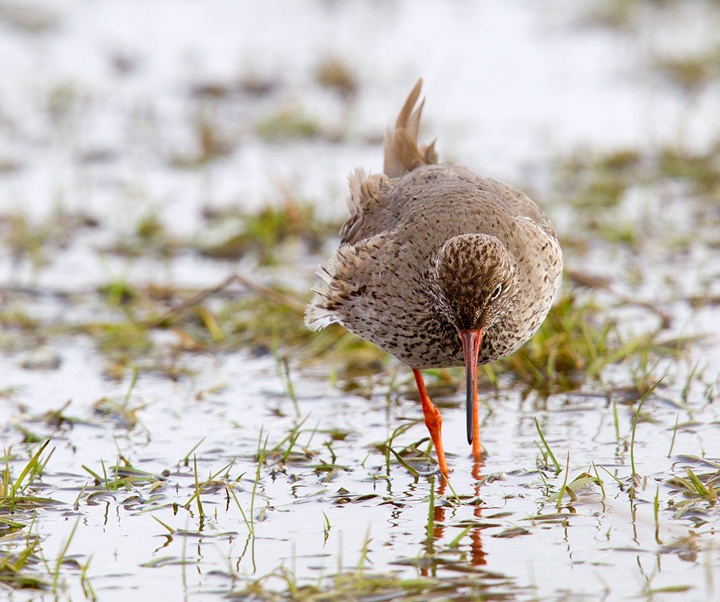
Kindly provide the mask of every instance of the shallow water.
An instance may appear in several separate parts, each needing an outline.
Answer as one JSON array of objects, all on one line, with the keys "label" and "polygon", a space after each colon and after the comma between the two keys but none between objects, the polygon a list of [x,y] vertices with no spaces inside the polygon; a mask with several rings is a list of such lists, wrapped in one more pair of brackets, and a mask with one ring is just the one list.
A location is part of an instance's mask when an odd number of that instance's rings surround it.
[{"label": "shallow water", "polygon": [[[664,337],[710,334],[679,359],[665,359],[651,374],[669,373],[667,385],[645,401],[630,451],[638,398],[625,395],[644,368],[637,358],[603,370],[601,382],[544,398],[502,378],[498,394],[490,391],[480,433],[489,455],[476,466],[465,441],[462,390],[440,398],[453,492],[424,474],[417,477],[378,448],[399,427],[422,418],[408,371],[399,366],[393,385],[380,376],[367,397],[344,392],[329,366],[290,361],[295,402],[279,373],[279,363],[266,348],[210,353],[178,352],[180,334],[154,330],[161,370],[143,368],[134,386],[130,369],[119,380],[106,378],[108,362],[90,335],[68,332],[69,325],[124,320],[124,313],[95,294],[96,287],[118,281],[179,287],[213,287],[236,270],[260,282],[278,281],[298,291],[311,287],[313,268],[337,241],[316,255],[289,245],[278,268],[259,267],[251,256],[237,263],[201,258],[190,243],[220,235],[200,219],[201,208],[239,205],[248,211],[281,201],[286,190],[317,203],[321,216],[344,216],[345,174],[357,165],[380,170],[380,136],[418,74],[425,77],[427,136],[438,135],[440,155],[539,192],[563,237],[584,235],[555,187],[553,161],[583,145],[593,152],[624,148],[653,149],[680,141],[691,149],[707,149],[720,135],[715,81],[692,102],[647,70],[648,61],[682,38],[681,18],[699,42],[715,43],[717,15],[694,2],[669,15],[648,7],[631,34],[583,25],[588,11],[564,2],[422,2],[206,3],[188,2],[25,4],[0,9],[0,57],[0,103],[0,210],[3,216],[25,211],[37,226],[57,208],[96,217],[101,226],[70,231],[70,241],[45,244],[49,266],[12,258],[7,237],[0,248],[0,299],[5,316],[17,311],[59,331],[42,337],[10,325],[0,333],[0,425],[14,479],[38,448],[27,439],[53,437],[45,453],[53,451],[34,492],[61,502],[17,515],[28,526],[0,541],[1,554],[22,550],[29,531],[40,535],[43,562],[31,569],[51,582],[64,545],[76,527],[59,573],[58,599],[90,598],[80,567],[100,600],[154,599],[218,599],[272,573],[262,587],[285,590],[281,566],[303,585],[340,572],[440,578],[417,596],[442,596],[441,584],[457,587],[460,594],[522,600],[717,599],[719,556],[716,502],[702,499],[681,514],[676,505],[686,499],[667,480],[717,472],[720,450],[717,434],[720,312],[716,303],[693,309],[689,296],[718,294],[718,215],[712,206],[696,204],[683,191],[639,185],[623,197],[615,218],[638,226],[642,242],[634,248],[592,239],[586,252],[566,250],[567,268],[611,279],[610,289],[576,294],[593,297],[627,335],[655,329],[661,318],[637,301],[658,307],[672,318]],[[151,251],[134,258],[102,252],[119,240],[130,240],[140,218],[154,213],[185,246],[169,260]],[[254,133],[258,119],[298,106],[340,138],[267,142]],[[359,78],[359,93],[350,102],[314,84],[314,68],[327,54],[344,58]],[[202,153],[195,124],[206,117],[229,147],[228,153],[192,168],[177,167]],[[586,472],[603,480],[556,504],[568,467],[568,482]],[[118,491],[108,491],[123,462],[152,475]],[[39,344],[61,361],[56,369],[28,370],[22,365]],[[395,438],[396,451],[428,436],[421,422]],[[276,88],[267,96],[236,92],[240,83],[256,79]],[[231,90],[215,99],[192,94],[193,87],[211,84]],[[536,421],[562,470],[545,465]],[[13,590],[9,600],[54,599],[54,594]],[[195,460],[200,483],[215,475],[197,507]],[[61,408],[65,419],[58,425],[44,414]],[[672,237],[692,239],[682,247],[666,246]],[[290,454],[286,439],[302,421]],[[257,473],[260,448],[268,455]]]},{"label": "shallow water", "polygon": [[[94,399],[123,392],[99,378],[101,368],[88,347],[72,343],[62,345],[63,367],[40,380],[12,367],[14,357],[4,358],[9,381],[19,388],[17,396],[36,413],[58,406],[64,398],[60,392],[74,392],[65,415],[92,421],[54,432],[51,446],[56,449],[42,479],[48,495],[64,503],[42,515],[35,528],[44,539],[45,554],[52,554],[80,518],[68,553],[83,565],[91,553],[90,579],[100,599],[121,599],[134,589],[146,600],[155,595],[203,599],[284,565],[301,581],[355,567],[366,544],[365,570],[450,577],[470,571],[496,591],[519,597],[553,597],[565,590],[594,599],[630,599],[651,589],[692,585],[691,600],[712,590],[707,573],[719,561],[714,541],[715,509],[677,521],[666,505],[674,496],[664,482],[669,474],[683,475],[686,464],[697,473],[718,470],[688,456],[720,457],[715,429],[719,418],[713,405],[693,404],[693,423],[678,430],[669,459],[675,416],[686,417],[671,405],[657,402],[646,408],[655,422],[638,424],[635,446],[636,472],[647,477],[632,500],[604,470],[627,482],[633,412],[619,408],[620,441],[615,438],[612,411],[602,395],[552,396],[545,405],[509,392],[489,401],[493,411],[483,421],[482,435],[489,457],[475,468],[462,438],[464,414],[461,408],[444,408],[445,432],[454,491],[464,500],[458,507],[449,491],[435,499],[433,539],[427,536],[430,482],[414,478],[394,462],[387,481],[384,455],[371,447],[404,421],[422,416],[416,403],[401,397],[388,405],[382,395],[367,400],[341,394],[305,379],[296,382],[299,413],[307,421],[297,445],[301,450],[312,437],[315,463],[330,460],[325,429],[348,433],[345,440],[331,443],[341,468],[326,482],[327,472],[316,473],[305,459],[263,467],[254,504],[256,538],[248,537],[248,525],[224,489],[201,496],[206,519],[200,520],[194,506],[174,512],[171,503],[186,504],[195,490],[193,468],[184,466],[181,458],[197,443],[198,474],[206,476],[235,461],[228,472],[236,487],[238,500],[248,514],[256,468],[254,457],[260,435],[273,447],[297,421],[292,402],[278,387],[272,358],[252,360],[242,355],[192,361],[200,377],[173,385],[161,378],[141,377],[130,399],[130,406],[143,406],[140,425],[129,432],[93,415],[87,408]],[[570,479],[596,465],[604,482],[605,495],[593,484],[559,514],[537,469],[537,419],[551,448],[569,455]],[[119,453],[137,469],[156,474],[170,472],[156,488],[140,484],[131,490],[80,495],[89,480],[82,463],[102,475],[101,460],[110,469]],[[421,423],[399,437],[398,446],[426,436]],[[80,597],[75,570],[64,570],[70,596]],[[544,470],[550,488],[556,491],[562,478]],[[661,509],[656,523],[652,501],[658,494]],[[3,418],[19,419],[7,402]],[[224,387],[197,400],[198,393],[219,385]],[[171,536],[153,517],[177,531]],[[455,548],[448,545],[469,526]],[[39,435],[47,430],[24,420]],[[78,496],[83,500],[74,512],[72,506]]]}]

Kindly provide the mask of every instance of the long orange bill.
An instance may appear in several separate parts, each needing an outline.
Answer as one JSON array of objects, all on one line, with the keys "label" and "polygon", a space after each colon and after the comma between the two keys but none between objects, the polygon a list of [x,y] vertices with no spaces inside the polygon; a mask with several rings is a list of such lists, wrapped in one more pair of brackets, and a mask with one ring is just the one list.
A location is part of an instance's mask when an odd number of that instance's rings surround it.
[{"label": "long orange bill", "polygon": [[472,444],[474,431],[478,429],[477,386],[476,380],[477,376],[478,355],[483,329],[476,330],[467,330],[460,332],[462,343],[466,373],[466,419],[468,443]]}]

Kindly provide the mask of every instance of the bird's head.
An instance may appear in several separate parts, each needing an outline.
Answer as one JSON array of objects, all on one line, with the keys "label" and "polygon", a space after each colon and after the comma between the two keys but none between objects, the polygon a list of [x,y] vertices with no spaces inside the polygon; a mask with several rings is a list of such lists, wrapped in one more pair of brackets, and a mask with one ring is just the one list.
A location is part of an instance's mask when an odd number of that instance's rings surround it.
[{"label": "bird's head", "polygon": [[484,234],[465,234],[448,239],[437,254],[434,269],[435,288],[441,310],[447,319],[457,330],[462,342],[466,371],[467,395],[467,419],[468,441],[472,442],[478,422],[476,403],[476,378],[478,355],[483,332],[500,320],[513,304],[517,286],[516,266],[514,259],[498,238]]},{"label": "bird's head", "polygon": [[459,332],[470,330],[483,330],[497,322],[512,304],[514,292],[516,288],[516,271],[514,259],[497,237],[484,234],[466,234],[450,238],[441,248],[436,259],[434,277],[442,310],[446,317]]}]

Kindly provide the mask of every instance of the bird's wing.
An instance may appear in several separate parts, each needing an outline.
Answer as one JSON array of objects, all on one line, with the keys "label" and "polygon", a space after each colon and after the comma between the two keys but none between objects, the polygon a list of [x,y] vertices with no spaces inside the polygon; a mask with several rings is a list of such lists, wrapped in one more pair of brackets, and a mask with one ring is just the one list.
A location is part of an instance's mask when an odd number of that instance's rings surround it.
[{"label": "bird's wing", "polygon": [[502,197],[506,206],[508,207],[509,213],[517,218],[526,218],[534,223],[545,234],[552,238],[557,239],[554,228],[550,220],[526,194],[500,181],[493,178],[485,178],[485,180],[493,185],[496,189],[498,196]]},{"label": "bird's wing", "polygon": [[357,168],[348,178],[350,190],[350,196],[347,202],[350,216],[340,230],[342,244],[355,244],[363,239],[394,227],[396,220],[391,209],[391,198],[392,182],[386,177],[379,174],[368,175],[362,168]]},{"label": "bird's wing", "polygon": [[358,318],[358,312],[365,313],[362,307],[368,290],[376,287],[383,277],[378,267],[380,256],[388,252],[393,243],[394,236],[393,232],[385,232],[360,240],[357,244],[342,244],[329,260],[317,271],[322,281],[315,291],[315,296],[307,308],[305,314],[305,325],[312,330],[318,330],[336,322],[347,326],[347,322]]},{"label": "bird's wing", "polygon": [[523,256],[519,266],[521,273],[520,277],[528,279],[525,286],[528,290],[533,289],[538,291],[537,297],[541,298],[545,289],[557,290],[559,286],[563,268],[562,251],[554,232],[547,232],[546,228],[535,219],[526,216],[516,217],[514,222],[516,227],[514,234],[522,238],[526,246],[526,252]]}]

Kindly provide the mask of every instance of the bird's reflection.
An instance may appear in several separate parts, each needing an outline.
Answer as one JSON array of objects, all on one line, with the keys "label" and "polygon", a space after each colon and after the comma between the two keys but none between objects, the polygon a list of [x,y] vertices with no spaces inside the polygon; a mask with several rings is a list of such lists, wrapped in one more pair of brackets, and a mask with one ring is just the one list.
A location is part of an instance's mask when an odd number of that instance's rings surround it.
[{"label": "bird's reflection", "polygon": [[[436,552],[435,543],[441,541],[445,534],[445,523],[448,507],[444,504],[438,504],[434,502],[437,498],[441,498],[446,492],[448,485],[447,481],[441,476],[435,493],[435,480],[431,480],[432,518],[431,527],[424,542],[426,556],[433,561],[419,569],[422,576],[434,575],[436,567],[434,556]],[[479,520],[475,520],[479,526],[472,527],[469,533],[470,537],[470,553],[469,564],[474,567],[487,565],[486,553],[483,548],[482,533],[482,527]],[[484,481],[482,473],[483,465],[482,459],[476,459],[473,464],[472,475],[475,480],[474,490],[475,506],[472,514],[476,519],[482,519],[482,512],[483,508],[480,502],[480,490]]]}]

